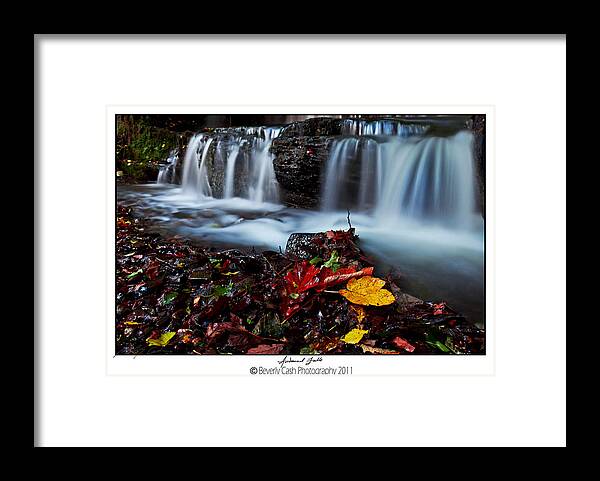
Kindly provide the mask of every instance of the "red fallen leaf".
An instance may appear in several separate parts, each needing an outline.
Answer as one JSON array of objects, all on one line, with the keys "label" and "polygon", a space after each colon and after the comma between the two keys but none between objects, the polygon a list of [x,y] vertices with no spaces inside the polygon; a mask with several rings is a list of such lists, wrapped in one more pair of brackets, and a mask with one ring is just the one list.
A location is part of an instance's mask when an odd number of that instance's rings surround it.
[{"label": "red fallen leaf", "polygon": [[254,334],[245,329],[240,323],[241,319],[233,314],[232,320],[218,323],[213,323],[208,326],[205,339],[207,346],[210,346],[227,335],[226,345],[244,350],[251,346],[255,346],[265,342],[266,338],[261,337]]},{"label": "red fallen leaf", "polygon": [[220,313],[223,308],[227,305],[227,298],[223,296],[217,298],[212,300],[201,310],[199,314],[201,318],[213,318],[216,314]]},{"label": "red fallen leaf", "polygon": [[393,342],[396,347],[406,350],[408,352],[413,352],[415,349],[415,347],[409,343],[409,342],[399,336],[394,338],[392,342]]},{"label": "red fallen leaf", "polygon": [[445,311],[446,306],[445,302],[444,302],[437,304],[433,304],[433,315],[439,315],[444,314],[444,309]]},{"label": "red fallen leaf", "polygon": [[372,275],[373,271],[373,267],[368,267],[357,271],[355,267],[343,267],[338,269],[334,273],[332,269],[323,267],[318,268],[306,261],[294,266],[284,277],[285,284],[283,300],[281,306],[281,310],[285,319],[289,318],[300,309],[302,302],[307,298],[306,291],[312,288],[319,292],[330,286],[343,282],[355,277],[360,277]]},{"label": "red fallen leaf", "polygon": [[285,287],[287,294],[298,294],[304,292],[318,284],[317,274],[321,271],[318,268],[306,261],[303,262],[294,266],[291,270],[287,272],[284,278],[286,283]]},{"label": "red fallen leaf", "polygon": [[247,352],[247,354],[279,354],[283,350],[284,346],[283,344],[276,344],[270,345],[262,344],[250,349]]},{"label": "red fallen leaf", "polygon": [[289,318],[294,314],[301,308],[301,304],[305,301],[309,294],[310,293],[305,292],[300,294],[291,293],[292,295],[296,295],[298,297],[283,296],[283,300],[281,306],[281,310],[285,319]]},{"label": "red fallen leaf", "polygon": [[347,230],[349,231],[340,230],[336,231],[330,230],[326,232],[327,239],[335,241],[348,241],[352,240],[352,236],[354,235],[354,227]]},{"label": "red fallen leaf", "polygon": [[321,277],[324,279],[316,285],[316,290],[321,291],[330,286],[341,283],[353,278],[368,276],[372,276],[374,268],[370,267],[365,268],[358,271],[353,267],[347,267],[343,268],[340,268],[335,272],[328,268],[323,268]]},{"label": "red fallen leaf", "polygon": [[144,272],[148,277],[151,280],[155,280],[158,276],[160,268],[160,263],[155,259],[148,261],[144,270]]}]

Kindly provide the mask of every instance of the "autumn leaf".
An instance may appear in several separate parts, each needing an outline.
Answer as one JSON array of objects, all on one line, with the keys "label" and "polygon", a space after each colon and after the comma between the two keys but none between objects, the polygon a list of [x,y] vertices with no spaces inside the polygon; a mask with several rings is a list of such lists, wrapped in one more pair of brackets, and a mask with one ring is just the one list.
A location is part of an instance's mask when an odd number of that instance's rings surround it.
[{"label": "autumn leaf", "polygon": [[316,287],[317,291],[323,290],[328,287],[341,283],[353,278],[373,275],[373,267],[368,267],[358,271],[353,267],[344,267],[339,269],[334,273],[331,269],[323,268],[319,278],[323,278]]},{"label": "autumn leaf", "polygon": [[368,330],[354,329],[350,331],[340,339],[347,344],[356,344],[361,341],[361,340],[364,336],[364,335],[368,333]]},{"label": "autumn leaf", "polygon": [[300,293],[304,292],[318,284],[318,280],[317,275],[320,271],[320,269],[310,264],[306,261],[296,265],[285,275],[286,289],[288,293]]},{"label": "autumn leaf", "polygon": [[415,347],[409,343],[409,342],[402,338],[398,336],[397,336],[392,341],[396,347],[406,350],[408,352],[413,352],[415,349]]},{"label": "autumn leaf", "polygon": [[446,306],[445,302],[444,302],[437,304],[433,304],[433,314],[435,315],[439,315],[444,314],[444,310]]},{"label": "autumn leaf", "polygon": [[174,291],[172,291],[163,295],[163,297],[161,303],[163,305],[167,305],[173,302],[178,295],[178,293]]},{"label": "autumn leaf", "polygon": [[358,327],[361,328],[363,322],[366,317],[366,312],[364,307],[356,305],[351,305],[350,307],[352,311],[356,314],[357,318]]},{"label": "autumn leaf", "polygon": [[118,217],[117,220],[117,226],[122,228],[125,227],[125,228],[131,226],[131,222],[130,221],[125,219],[122,217]]},{"label": "autumn leaf", "polygon": [[344,242],[351,241],[354,231],[352,228],[347,231],[341,230],[335,231],[331,230],[326,232],[326,238],[334,242]]},{"label": "autumn leaf", "polygon": [[312,258],[309,262],[311,265],[315,265],[321,262],[322,262],[323,259],[322,258],[317,256],[317,257]]},{"label": "autumn leaf", "polygon": [[227,285],[217,285],[213,287],[212,296],[214,297],[218,297],[227,296],[231,294],[233,289],[233,282],[229,281],[231,282]]},{"label": "autumn leaf", "polygon": [[395,300],[393,294],[389,291],[383,288],[385,281],[376,277],[367,276],[357,279],[351,279],[347,285],[347,289],[342,289],[338,292],[351,302],[355,304],[380,306],[392,304]]},{"label": "autumn leaf", "polygon": [[328,268],[332,270],[332,272],[335,272],[339,269],[340,265],[339,260],[339,256],[338,252],[334,250],[331,254],[329,260],[324,263],[323,262],[323,267]]},{"label": "autumn leaf", "polygon": [[371,346],[364,344],[359,344],[360,348],[362,349],[364,353],[381,354],[397,355],[400,354],[396,351],[380,348]]},{"label": "autumn leaf", "polygon": [[247,352],[247,354],[278,354],[282,351],[285,346],[282,344],[274,344],[270,345],[262,344],[250,349]]},{"label": "autumn leaf", "polygon": [[129,280],[135,277],[143,272],[143,270],[142,269],[138,269],[138,270],[128,275],[127,278]]},{"label": "autumn leaf", "polygon": [[154,346],[165,347],[169,342],[173,336],[175,336],[176,332],[165,332],[158,337],[156,338],[148,337],[146,340],[149,346]]}]

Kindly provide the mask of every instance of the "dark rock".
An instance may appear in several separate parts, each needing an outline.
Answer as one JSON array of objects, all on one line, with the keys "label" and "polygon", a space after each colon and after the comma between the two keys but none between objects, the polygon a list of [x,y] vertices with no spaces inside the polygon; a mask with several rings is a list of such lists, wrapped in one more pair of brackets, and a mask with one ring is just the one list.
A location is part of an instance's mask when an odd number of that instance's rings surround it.
[{"label": "dark rock", "polygon": [[285,204],[295,207],[309,208],[317,206],[319,202],[321,183],[321,173],[329,153],[328,149],[331,137],[321,136],[317,137],[279,137],[274,140],[270,150],[274,157],[274,168],[276,177],[280,187],[282,200]]},{"label": "dark rock", "polygon": [[473,155],[475,164],[475,168],[478,186],[478,199],[481,210],[482,216],[485,217],[485,189],[486,167],[486,115],[473,115],[473,118],[471,128],[474,137],[473,146]]},{"label": "dark rock", "polygon": [[317,117],[298,122],[294,122],[289,125],[280,133],[280,137],[293,137],[316,136],[330,136],[341,135],[342,131],[342,119],[323,117]]},{"label": "dark rock", "polygon": [[301,259],[311,259],[315,257],[319,254],[319,248],[313,241],[314,238],[320,234],[308,233],[292,233],[288,239],[285,251],[286,255],[295,257]]}]

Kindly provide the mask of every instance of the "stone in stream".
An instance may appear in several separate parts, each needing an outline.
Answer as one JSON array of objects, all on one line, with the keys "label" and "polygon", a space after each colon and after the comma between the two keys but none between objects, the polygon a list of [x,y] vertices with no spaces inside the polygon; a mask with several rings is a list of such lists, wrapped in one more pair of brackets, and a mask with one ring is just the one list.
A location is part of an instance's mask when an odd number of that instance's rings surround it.
[{"label": "stone in stream", "polygon": [[320,234],[310,233],[292,233],[289,237],[286,245],[285,254],[300,259],[311,259],[319,255],[319,249],[317,245],[313,243],[313,239]]}]

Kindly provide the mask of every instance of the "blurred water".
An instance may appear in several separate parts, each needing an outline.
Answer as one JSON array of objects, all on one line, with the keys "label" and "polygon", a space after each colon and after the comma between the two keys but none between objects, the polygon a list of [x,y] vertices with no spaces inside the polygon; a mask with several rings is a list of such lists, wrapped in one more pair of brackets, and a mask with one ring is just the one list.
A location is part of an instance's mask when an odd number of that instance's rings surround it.
[{"label": "blurred water", "polygon": [[[385,223],[371,211],[351,214],[351,222],[360,238],[361,248],[377,261],[379,268],[376,274],[383,275],[385,267],[396,266],[402,274],[401,287],[407,292],[423,299],[438,302],[443,300],[481,326],[484,321],[484,228],[481,216],[473,213],[468,220],[468,228],[453,228],[438,222],[421,220],[409,217],[391,218]],[[131,206],[158,229],[173,234],[180,234],[205,245],[279,250],[284,250],[289,234],[296,232],[320,232],[332,229],[348,229],[347,211],[313,211],[287,208],[278,204],[235,197],[223,199],[199,198],[196,192],[190,192],[178,185],[147,184],[147,185],[118,186],[118,199],[120,203]]]}]

